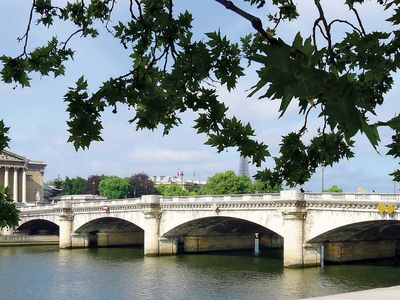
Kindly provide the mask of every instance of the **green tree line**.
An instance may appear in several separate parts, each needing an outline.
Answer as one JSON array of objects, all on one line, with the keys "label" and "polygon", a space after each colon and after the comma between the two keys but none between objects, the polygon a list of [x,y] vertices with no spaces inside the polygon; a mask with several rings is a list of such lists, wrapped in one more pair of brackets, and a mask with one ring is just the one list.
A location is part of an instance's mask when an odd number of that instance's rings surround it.
[{"label": "green tree line", "polygon": [[167,196],[183,196],[206,195],[241,194],[280,192],[281,186],[274,186],[257,180],[253,182],[248,178],[243,176],[238,176],[232,171],[227,171],[222,173],[218,173],[208,179],[207,183],[202,186],[190,183],[183,185],[176,183],[155,185],[148,175],[144,173],[139,173],[129,177],[125,177],[98,175],[92,175],[87,178],[77,177],[71,178],[67,177],[63,180],[59,177],[48,182],[49,185],[55,188],[53,196],[57,195],[92,194],[105,196],[111,199],[138,197],[148,194],[157,194]]}]

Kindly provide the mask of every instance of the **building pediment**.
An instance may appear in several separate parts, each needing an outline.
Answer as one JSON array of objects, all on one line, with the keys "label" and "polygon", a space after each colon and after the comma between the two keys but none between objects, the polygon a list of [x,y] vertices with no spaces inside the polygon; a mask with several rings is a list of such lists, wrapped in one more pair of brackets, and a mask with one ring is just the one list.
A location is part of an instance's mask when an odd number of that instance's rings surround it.
[{"label": "building pediment", "polygon": [[25,157],[18,155],[9,151],[4,150],[0,152],[0,161],[14,162],[15,163],[17,162],[24,163],[28,161]]}]

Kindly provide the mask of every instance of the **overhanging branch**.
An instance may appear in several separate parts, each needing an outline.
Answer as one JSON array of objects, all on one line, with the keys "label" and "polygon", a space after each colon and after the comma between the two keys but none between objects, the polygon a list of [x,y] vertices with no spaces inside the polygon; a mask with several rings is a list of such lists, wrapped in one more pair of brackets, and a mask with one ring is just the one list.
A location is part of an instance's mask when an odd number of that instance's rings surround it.
[{"label": "overhanging branch", "polygon": [[277,44],[278,40],[272,36],[272,35],[265,31],[263,27],[262,22],[259,18],[255,16],[250,14],[236,6],[232,1],[226,0],[214,0],[217,2],[221,4],[227,9],[232,11],[244,18],[248,20],[252,25],[254,29],[260,33],[271,45]]}]

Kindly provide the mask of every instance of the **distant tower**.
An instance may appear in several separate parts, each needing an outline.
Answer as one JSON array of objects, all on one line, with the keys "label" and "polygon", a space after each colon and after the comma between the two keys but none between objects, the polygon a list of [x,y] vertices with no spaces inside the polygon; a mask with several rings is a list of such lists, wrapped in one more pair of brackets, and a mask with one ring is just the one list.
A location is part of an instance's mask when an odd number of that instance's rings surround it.
[{"label": "distant tower", "polygon": [[238,176],[244,176],[250,178],[249,165],[248,167],[249,162],[247,157],[240,156],[239,168],[238,172]]}]

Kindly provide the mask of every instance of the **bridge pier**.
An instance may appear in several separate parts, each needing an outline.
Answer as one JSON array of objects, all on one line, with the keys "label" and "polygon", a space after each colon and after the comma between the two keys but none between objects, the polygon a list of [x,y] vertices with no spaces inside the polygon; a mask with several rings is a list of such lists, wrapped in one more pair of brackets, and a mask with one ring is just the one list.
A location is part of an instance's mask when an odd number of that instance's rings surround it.
[{"label": "bridge pier", "polygon": [[148,206],[143,213],[144,213],[144,222],[143,226],[144,232],[144,255],[149,256],[159,256],[159,227],[161,215],[160,207],[159,202],[159,195],[142,195],[142,202],[148,204]]},{"label": "bridge pier", "polygon": [[304,194],[294,190],[289,190],[287,191],[281,191],[281,198],[287,201],[291,201],[295,205],[287,210],[282,212],[283,222],[283,239],[284,237],[283,258],[285,267],[295,267],[316,266],[320,264],[320,260],[319,245],[305,243],[307,242],[305,237],[306,233],[305,227],[307,223],[307,213],[306,202],[304,199]]},{"label": "bridge pier", "polygon": [[304,238],[303,229],[304,221],[306,214],[305,212],[283,212],[284,226],[284,267],[300,267],[304,265],[303,254],[303,236]]},{"label": "bridge pier", "polygon": [[61,213],[59,216],[59,248],[71,248],[72,246],[72,242],[73,224],[74,216],[72,210],[72,206],[71,202],[67,201],[62,201],[60,204],[61,209]]},{"label": "bridge pier", "polygon": [[60,236],[59,241],[59,248],[71,248],[72,246],[72,238],[73,218],[73,214],[63,214],[59,216],[60,229],[59,232]]}]

